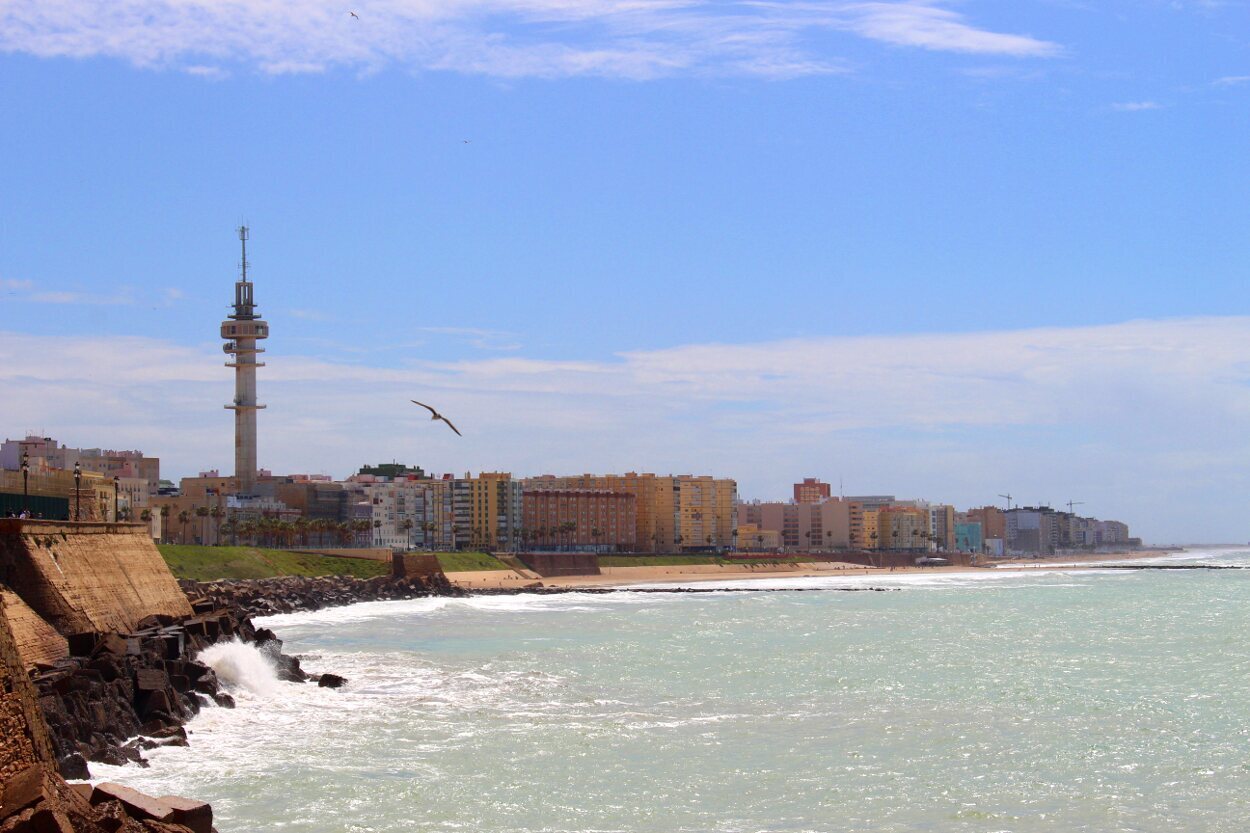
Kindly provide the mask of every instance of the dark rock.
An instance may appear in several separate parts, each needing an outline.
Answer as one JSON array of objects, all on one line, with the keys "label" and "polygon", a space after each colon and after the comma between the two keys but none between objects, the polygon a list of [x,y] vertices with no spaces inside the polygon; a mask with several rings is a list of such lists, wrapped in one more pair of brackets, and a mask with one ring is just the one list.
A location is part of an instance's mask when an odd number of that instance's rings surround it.
[{"label": "dark rock", "polygon": [[152,668],[146,668],[137,670],[135,677],[135,685],[137,690],[150,692],[163,690],[169,686],[169,675],[163,670]]},{"label": "dark rock", "polygon": [[346,684],[347,680],[341,676],[329,673],[321,674],[317,681],[319,687],[334,688],[339,688]]}]

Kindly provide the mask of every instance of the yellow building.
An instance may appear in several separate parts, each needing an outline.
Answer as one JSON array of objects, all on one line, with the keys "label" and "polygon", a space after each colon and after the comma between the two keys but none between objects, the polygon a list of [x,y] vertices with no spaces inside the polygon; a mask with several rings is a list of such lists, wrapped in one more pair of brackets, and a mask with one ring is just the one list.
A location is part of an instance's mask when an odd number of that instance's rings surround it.
[{"label": "yellow building", "polygon": [[453,481],[453,509],[456,520],[456,541],[458,547],[504,551],[516,550],[520,545],[520,535],[523,512],[521,482],[512,479],[510,473],[496,472],[484,472],[476,476]]},{"label": "yellow building", "polygon": [[738,526],[737,542],[738,550],[760,552],[771,551],[775,552],[781,548],[782,544],[781,532],[776,530],[766,530],[753,523],[743,523]]},{"label": "yellow building", "polygon": [[927,550],[929,542],[930,515],[928,510],[915,507],[899,506],[892,506],[877,510],[878,544],[879,549],[895,551],[922,551]]},{"label": "yellow building", "polygon": [[881,544],[879,526],[879,510],[865,507],[862,502],[852,501],[850,505],[850,544],[853,549],[866,550],[877,550]]}]

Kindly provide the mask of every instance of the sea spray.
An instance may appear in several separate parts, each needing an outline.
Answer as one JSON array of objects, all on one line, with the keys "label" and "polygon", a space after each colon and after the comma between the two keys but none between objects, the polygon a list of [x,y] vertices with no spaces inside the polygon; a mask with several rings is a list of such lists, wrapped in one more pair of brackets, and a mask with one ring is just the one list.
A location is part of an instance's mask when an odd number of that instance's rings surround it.
[{"label": "sea spray", "polygon": [[212,668],[220,681],[233,693],[247,693],[255,696],[268,697],[276,693],[281,683],[273,660],[262,650],[253,645],[235,639],[227,642],[221,642],[208,647],[198,655],[197,659]]}]

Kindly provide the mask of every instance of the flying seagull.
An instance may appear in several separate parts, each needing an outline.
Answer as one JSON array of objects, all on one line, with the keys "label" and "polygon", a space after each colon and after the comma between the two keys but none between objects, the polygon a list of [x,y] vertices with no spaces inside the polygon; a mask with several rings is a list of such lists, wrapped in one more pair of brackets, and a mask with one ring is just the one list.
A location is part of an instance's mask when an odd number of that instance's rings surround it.
[{"label": "flying seagull", "polygon": [[353,11],[349,11],[350,16],[358,20],[360,19],[358,14]]},{"label": "flying seagull", "polygon": [[415,404],[430,411],[432,415],[431,420],[440,420],[446,423],[458,436],[462,436],[461,432],[445,417],[438,413],[435,409],[430,406],[415,400],[409,400]]}]

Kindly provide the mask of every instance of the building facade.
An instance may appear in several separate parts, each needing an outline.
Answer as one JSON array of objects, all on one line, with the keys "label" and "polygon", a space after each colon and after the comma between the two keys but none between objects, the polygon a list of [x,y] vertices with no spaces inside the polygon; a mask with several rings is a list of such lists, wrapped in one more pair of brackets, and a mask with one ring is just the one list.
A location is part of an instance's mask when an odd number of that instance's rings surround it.
[{"label": "building facade", "polygon": [[793,485],[793,499],[796,504],[814,504],[823,502],[831,497],[831,489],[830,484],[824,483],[816,478],[804,478],[802,482]]},{"label": "building facade", "polygon": [[527,549],[611,552],[631,552],[636,550],[637,519],[635,494],[602,490],[529,488],[523,491],[523,512],[522,535]]}]

